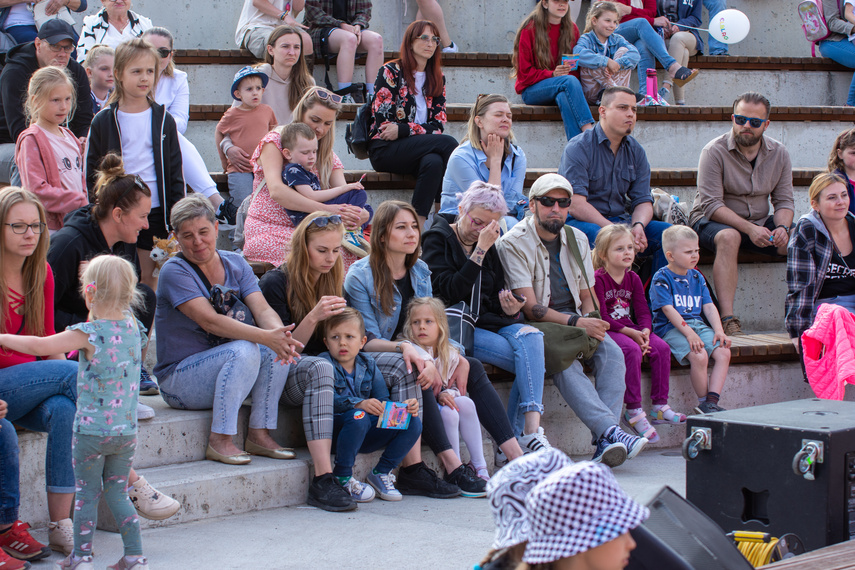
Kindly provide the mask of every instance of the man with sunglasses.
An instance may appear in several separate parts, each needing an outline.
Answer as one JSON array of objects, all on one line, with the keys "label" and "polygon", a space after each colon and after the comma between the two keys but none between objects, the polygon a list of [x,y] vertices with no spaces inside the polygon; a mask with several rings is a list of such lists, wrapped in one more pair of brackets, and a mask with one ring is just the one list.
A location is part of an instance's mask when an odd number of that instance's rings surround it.
[{"label": "man with sunglasses", "polygon": [[[591,431],[596,449],[592,460],[614,467],[638,454],[648,441],[625,432],[618,426],[625,388],[625,365],[622,350],[606,333],[610,325],[595,315],[587,316],[597,308],[592,286],[594,273],[588,239],[582,231],[564,227],[574,192],[571,184],[561,175],[549,172],[534,181],[529,195],[532,214],[509,230],[496,244],[505,274],[505,281],[508,288],[526,300],[522,310],[528,321],[566,325],[584,329],[588,336],[600,341],[592,357],[584,363],[593,368],[595,380],[593,385],[585,375],[581,360],[577,359],[566,370],[553,375],[553,382],[573,411]],[[579,267],[569,236],[574,237],[583,266]],[[544,346],[559,340],[551,339],[545,330]]]},{"label": "man with sunglasses", "polygon": [[93,117],[89,79],[82,66],[70,58],[78,37],[73,28],[62,20],[54,19],[44,23],[35,40],[12,48],[7,52],[4,66],[0,75],[0,181],[20,186],[20,179],[14,161],[15,143],[20,133],[28,127],[24,109],[27,89],[31,76],[40,68],[50,66],[66,68],[77,88],[76,105],[68,125],[77,137],[86,137]]},{"label": "man with sunglasses", "polygon": [[[784,145],[764,134],[768,127],[771,105],[766,96],[748,91],[734,101],[731,130],[709,142],[700,153],[697,180],[697,194],[689,217],[691,225],[698,235],[701,247],[715,253],[713,280],[725,335],[742,334],[740,321],[733,314],[738,275],[737,257],[740,250],[772,256],[786,256],[790,230],[794,216],[794,203],[790,155]],[[770,213],[769,199],[775,211]]]},{"label": "man with sunglasses", "polygon": [[634,91],[626,87],[609,87],[604,91],[599,109],[599,121],[594,127],[573,138],[566,145],[557,171],[572,184],[574,190],[567,223],[585,234],[592,248],[600,228],[616,223],[623,223],[631,226],[636,248],[642,256],[653,256],[653,272],[668,264],[661,249],[661,234],[670,224],[653,220],[653,199],[650,188],[650,166],[644,150],[640,143],[631,136],[636,122],[637,105]]}]

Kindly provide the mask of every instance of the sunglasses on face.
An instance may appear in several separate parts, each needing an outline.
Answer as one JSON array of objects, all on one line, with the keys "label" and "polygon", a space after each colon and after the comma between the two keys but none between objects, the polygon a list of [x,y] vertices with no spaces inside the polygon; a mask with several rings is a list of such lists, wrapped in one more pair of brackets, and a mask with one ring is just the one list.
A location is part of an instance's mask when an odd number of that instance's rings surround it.
[{"label": "sunglasses on face", "polygon": [[547,196],[540,196],[540,197],[533,198],[539,203],[545,207],[549,208],[553,207],[557,203],[560,208],[568,208],[571,202],[571,198],[567,197],[561,198],[555,198]]},{"label": "sunglasses on face", "polygon": [[420,40],[424,42],[431,42],[435,44],[439,44],[441,40],[441,38],[437,36],[433,36],[426,34],[425,34],[418,36],[416,39]]},{"label": "sunglasses on face", "polygon": [[752,128],[758,128],[762,126],[768,119],[763,119],[750,117],[746,117],[741,115],[733,115],[733,119],[738,126],[743,126],[748,122]]},{"label": "sunglasses on face", "polygon": [[323,228],[330,224],[335,225],[339,225],[343,222],[339,215],[333,215],[331,216],[324,216],[315,218],[310,222],[315,225],[319,228]]},{"label": "sunglasses on face", "polygon": [[39,223],[28,224],[24,223],[6,223],[6,225],[12,228],[13,233],[21,235],[26,234],[28,228],[32,230],[34,234],[38,235],[44,232],[47,224],[39,222]]},{"label": "sunglasses on face", "polygon": [[156,48],[156,50],[160,58],[166,58],[171,54],[173,50],[168,48],[162,47],[158,47],[160,48]]},{"label": "sunglasses on face", "polygon": [[343,100],[343,96],[339,95],[325,91],[327,90],[316,89],[315,93],[320,99],[325,100],[330,100],[335,103],[340,104]]}]

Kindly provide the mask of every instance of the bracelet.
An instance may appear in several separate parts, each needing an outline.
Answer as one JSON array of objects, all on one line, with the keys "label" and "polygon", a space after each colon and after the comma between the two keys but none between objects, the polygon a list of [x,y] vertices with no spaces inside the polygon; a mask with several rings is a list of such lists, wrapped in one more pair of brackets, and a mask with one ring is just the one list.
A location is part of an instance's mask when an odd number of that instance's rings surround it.
[{"label": "bracelet", "polygon": [[578,321],[581,317],[578,315],[572,314],[568,316],[567,326],[575,326]]},{"label": "bracelet", "polygon": [[638,222],[634,222],[631,227],[633,228],[637,225],[641,225],[643,229],[646,229],[646,227],[644,223],[640,221],[636,221]]},{"label": "bracelet", "polygon": [[790,229],[789,227],[782,224],[780,224],[776,226],[775,229],[782,228],[789,234]]},{"label": "bracelet", "polygon": [[395,348],[398,353],[402,353],[403,352],[402,345],[405,344],[409,344],[412,346],[412,342],[405,340],[401,340],[403,341],[399,341],[396,345]]},{"label": "bracelet", "polygon": [[284,21],[284,20],[288,13],[288,11],[283,11],[280,15],[278,19],[280,20],[278,21]]}]

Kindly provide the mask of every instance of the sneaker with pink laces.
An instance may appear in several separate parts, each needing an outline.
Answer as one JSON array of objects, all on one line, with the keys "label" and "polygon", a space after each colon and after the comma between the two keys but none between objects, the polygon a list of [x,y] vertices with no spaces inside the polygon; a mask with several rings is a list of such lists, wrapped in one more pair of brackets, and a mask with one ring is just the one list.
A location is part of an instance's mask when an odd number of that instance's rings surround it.
[{"label": "sneaker with pink laces", "polygon": [[108,570],[149,570],[146,557],[142,556],[136,557],[123,556],[115,565],[108,566]]},{"label": "sneaker with pink laces", "polygon": [[[38,560],[51,555],[51,549],[35,540],[28,532],[30,525],[19,520],[13,523],[12,527],[0,535],[0,552],[4,552],[9,556],[19,560],[25,560],[29,561]],[[7,567],[2,565],[3,560],[0,557],[0,569],[6,570],[8,568],[22,568],[26,566],[14,566],[9,562]]]}]

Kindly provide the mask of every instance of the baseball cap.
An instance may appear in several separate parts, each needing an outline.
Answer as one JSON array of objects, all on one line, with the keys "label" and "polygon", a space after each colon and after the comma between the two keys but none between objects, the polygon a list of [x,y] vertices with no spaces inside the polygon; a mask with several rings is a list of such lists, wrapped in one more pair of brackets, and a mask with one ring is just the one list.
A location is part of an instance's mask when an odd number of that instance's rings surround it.
[{"label": "baseball cap", "polygon": [[566,178],[556,173],[548,173],[537,178],[530,189],[529,196],[530,201],[536,197],[545,195],[550,191],[554,189],[560,189],[565,190],[570,197],[574,196],[572,186]]},{"label": "baseball cap", "polygon": [[44,23],[39,31],[37,36],[40,40],[47,41],[49,44],[54,45],[66,39],[76,43],[79,38],[72,26],[66,22],[59,19],[51,19]]},{"label": "baseball cap", "polygon": [[245,66],[236,73],[231,88],[231,94],[233,98],[237,100],[234,93],[238,88],[241,81],[245,78],[251,76],[260,76],[262,83],[262,87],[266,88],[269,78],[266,74],[258,69],[251,66]]},{"label": "baseball cap", "polygon": [[573,464],[550,475],[529,493],[526,502],[531,528],[523,560],[530,564],[546,563],[573,556],[611,541],[628,531],[640,525],[650,514],[648,509],[632,500],[620,487],[609,469],[604,465],[588,461]]}]

